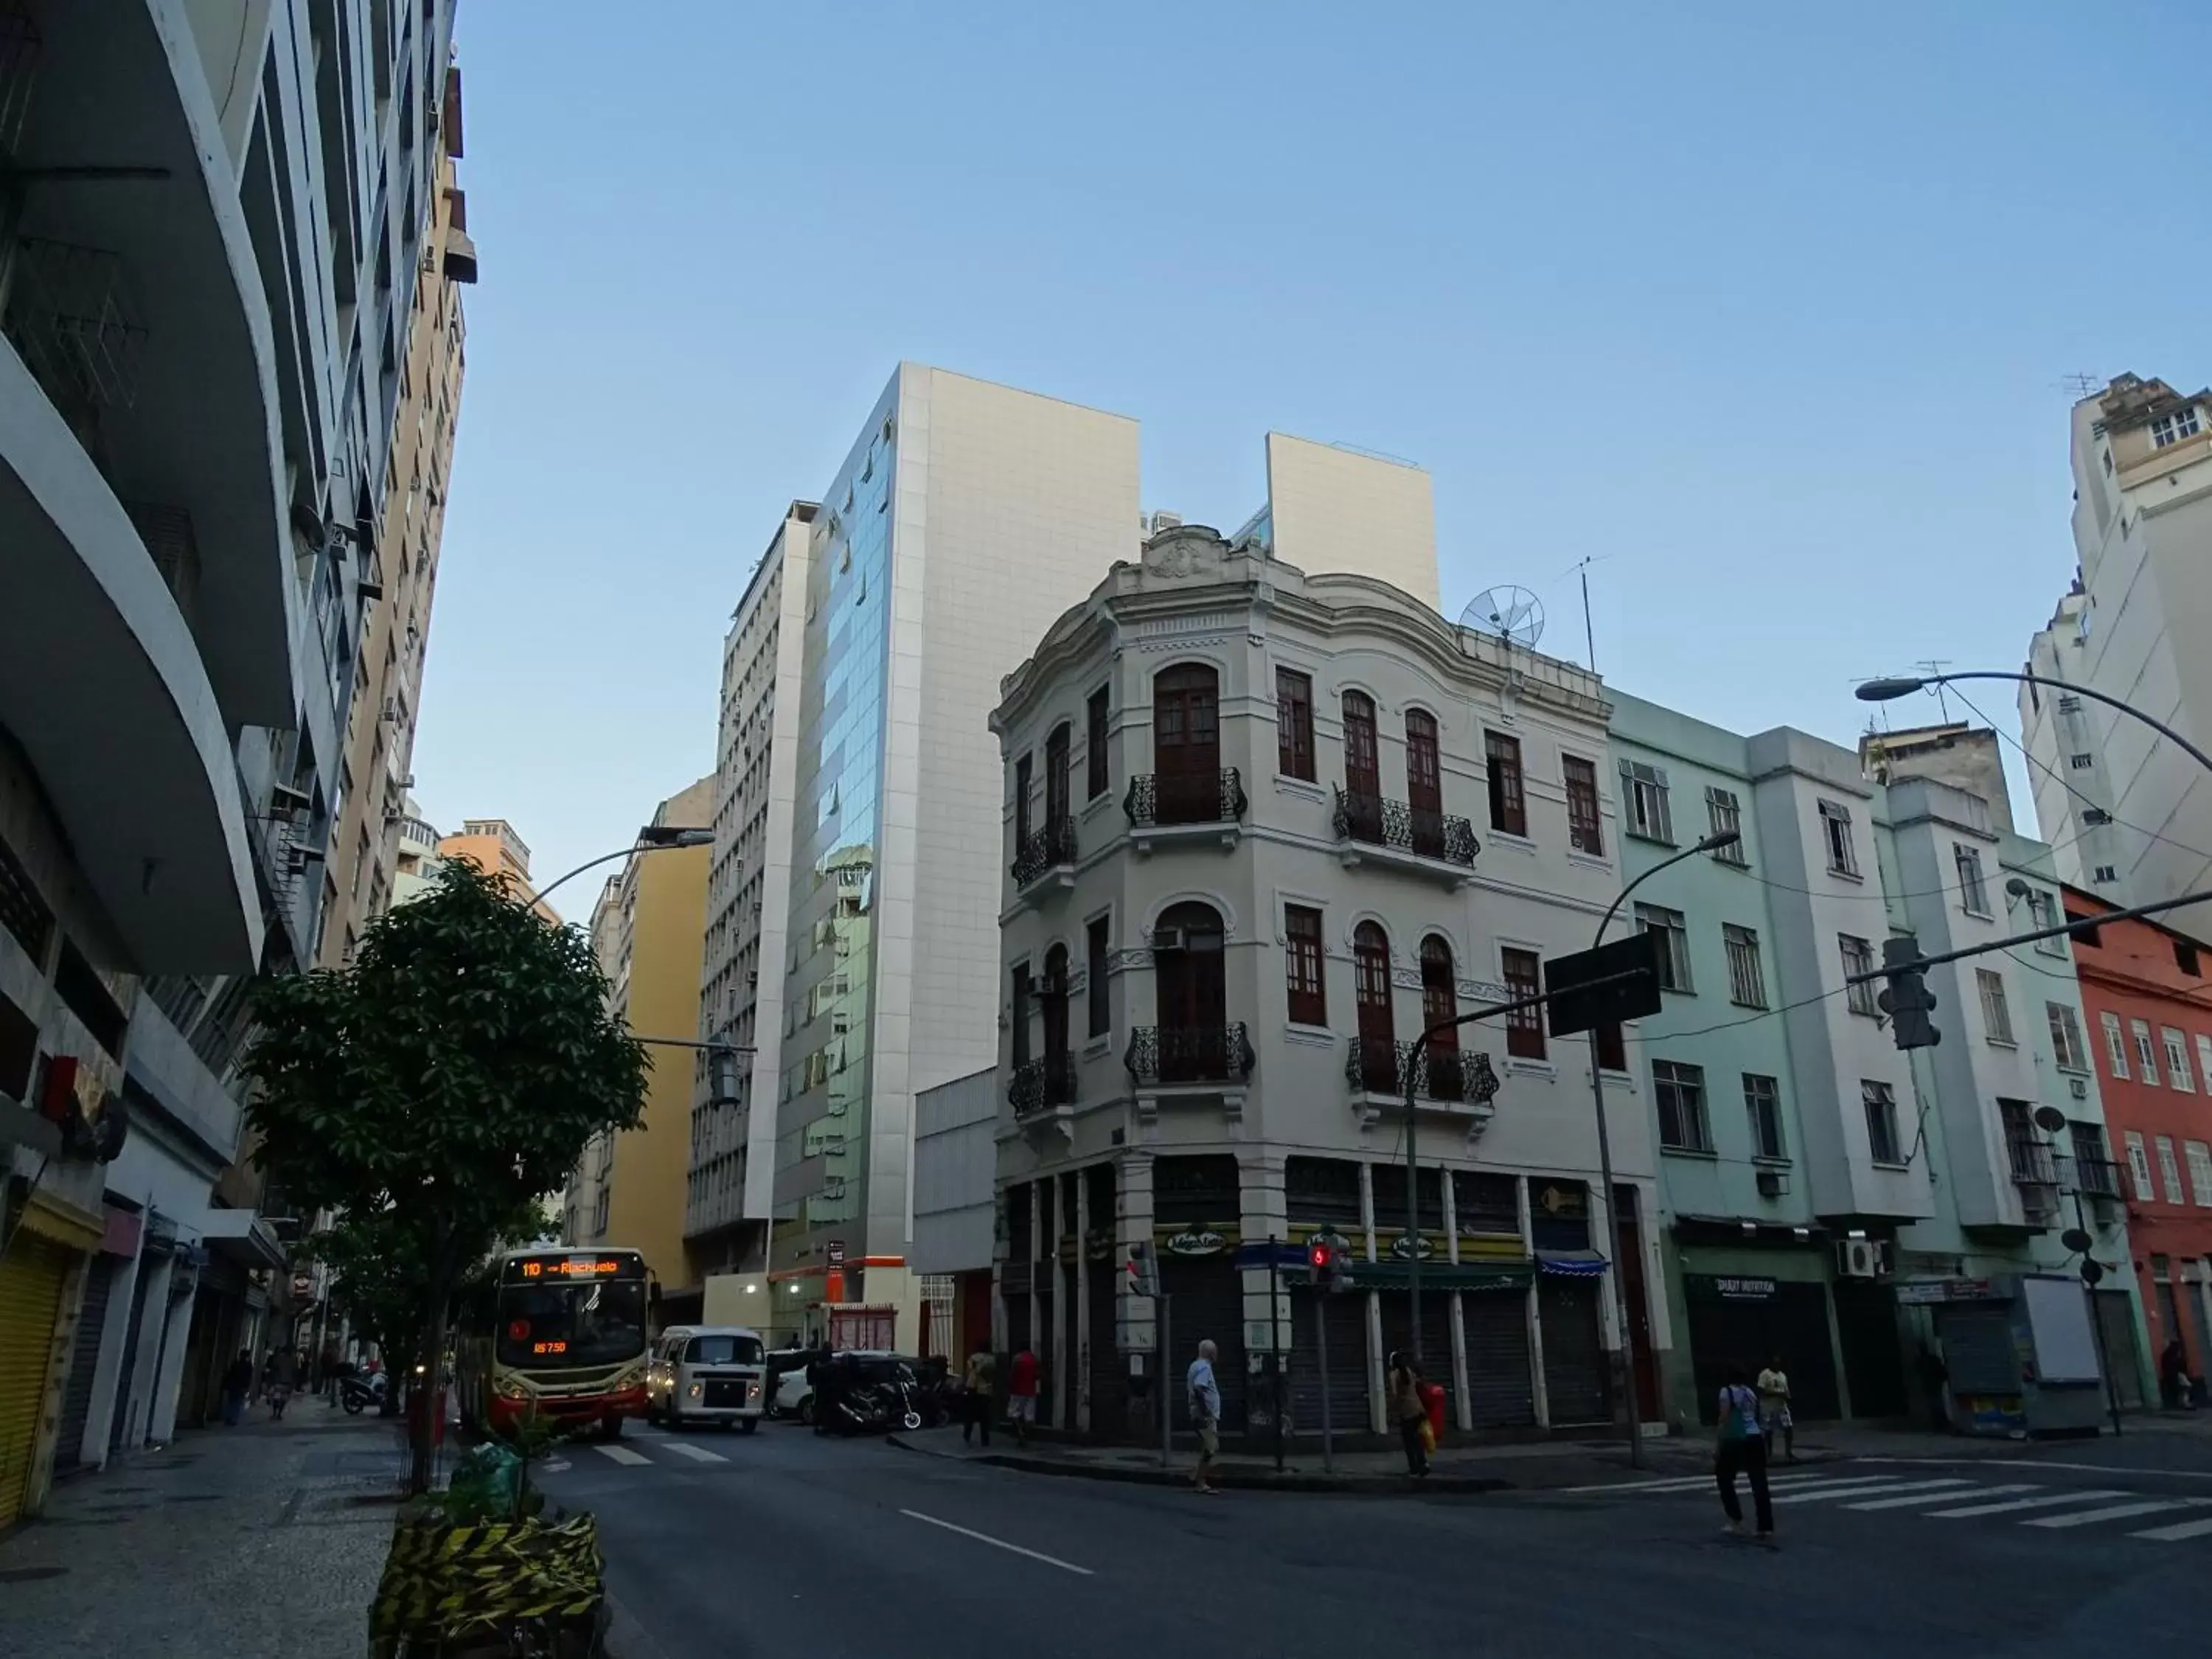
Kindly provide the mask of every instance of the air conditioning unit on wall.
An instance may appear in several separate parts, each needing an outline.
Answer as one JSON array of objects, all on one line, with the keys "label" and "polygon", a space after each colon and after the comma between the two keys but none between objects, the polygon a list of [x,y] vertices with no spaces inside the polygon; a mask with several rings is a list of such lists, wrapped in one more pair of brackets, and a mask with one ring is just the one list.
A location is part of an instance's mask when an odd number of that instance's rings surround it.
[{"label": "air conditioning unit on wall", "polygon": [[2077,1077],[2068,1079],[2069,1092],[2072,1097],[2077,1099],[2086,1099],[2088,1092],[2087,1079]]},{"label": "air conditioning unit on wall", "polygon": [[1836,1248],[1837,1271],[1839,1277],[1872,1279],[1887,1276],[1890,1271],[1888,1247],[1886,1243],[1862,1238],[1851,1238],[1838,1242]]}]

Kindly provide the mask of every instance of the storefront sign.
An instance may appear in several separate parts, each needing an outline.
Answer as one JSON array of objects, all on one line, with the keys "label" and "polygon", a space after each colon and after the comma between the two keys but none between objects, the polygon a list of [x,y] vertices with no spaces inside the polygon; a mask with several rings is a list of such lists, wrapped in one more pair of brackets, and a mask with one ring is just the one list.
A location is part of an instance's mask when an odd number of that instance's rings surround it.
[{"label": "storefront sign", "polygon": [[1218,1255],[1228,1249],[1231,1242],[1221,1232],[1207,1228],[1177,1231],[1163,1241],[1163,1248],[1170,1254],[1187,1257],[1204,1257]]},{"label": "storefront sign", "polygon": [[1929,1305],[1947,1303],[2003,1300],[1988,1279],[1949,1279],[1900,1282],[1893,1286],[1897,1302],[1904,1305]]},{"label": "storefront sign", "polygon": [[1411,1259],[1417,1255],[1425,1261],[1435,1254],[1435,1247],[1425,1235],[1401,1233],[1392,1243],[1390,1253],[1394,1258],[1402,1261]]},{"label": "storefront sign", "polygon": [[846,1262],[846,1243],[841,1239],[830,1239],[825,1243],[825,1256],[826,1265],[832,1267],[842,1267]]},{"label": "storefront sign", "polygon": [[1723,1299],[1762,1301],[1772,1299],[1776,1296],[1777,1282],[1769,1278],[1717,1277],[1711,1282],[1716,1294]]}]

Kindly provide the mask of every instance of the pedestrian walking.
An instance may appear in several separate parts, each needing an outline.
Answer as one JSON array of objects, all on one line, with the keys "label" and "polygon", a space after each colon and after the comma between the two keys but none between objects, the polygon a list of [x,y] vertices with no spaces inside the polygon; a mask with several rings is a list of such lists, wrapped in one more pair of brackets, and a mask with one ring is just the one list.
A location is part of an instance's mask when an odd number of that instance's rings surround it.
[{"label": "pedestrian walking", "polygon": [[971,1443],[971,1437],[980,1429],[981,1443],[987,1448],[990,1445],[995,1374],[995,1359],[986,1341],[979,1344],[965,1362],[964,1379],[966,1411],[963,1425],[963,1443]]},{"label": "pedestrian walking", "polygon": [[289,1400],[295,1375],[295,1357],[289,1350],[279,1348],[271,1351],[264,1367],[263,1380],[266,1400],[270,1407],[272,1421],[281,1421]]},{"label": "pedestrian walking", "polygon": [[1790,1408],[1790,1389],[1788,1377],[1778,1354],[1759,1375],[1755,1386],[1759,1398],[1760,1423],[1765,1455],[1770,1464],[1773,1458],[1775,1437],[1778,1431],[1783,1438],[1786,1462],[1796,1462],[1794,1448],[1794,1420]]},{"label": "pedestrian walking", "polygon": [[1387,1393],[1392,1415],[1399,1429],[1411,1478],[1425,1478],[1429,1472],[1426,1443],[1424,1435],[1428,1413],[1421,1393],[1421,1377],[1417,1366],[1402,1351],[1394,1351],[1389,1357]]},{"label": "pedestrian walking", "polygon": [[1747,1382],[1743,1367],[1731,1365],[1718,1398],[1719,1426],[1716,1455],[1716,1479],[1726,1518],[1725,1533],[1733,1537],[1743,1537],[1742,1514],[1735,1487],[1739,1473],[1747,1475],[1753,1500],[1758,1542],[1770,1547],[1774,1544],[1772,1506],[1767,1478],[1765,1444],[1761,1431],[1759,1395]]},{"label": "pedestrian walking", "polygon": [[1188,1414],[1199,1444],[1194,1478],[1194,1490],[1210,1496],[1219,1492],[1212,1478],[1213,1464],[1219,1449],[1218,1427],[1221,1410],[1221,1396],[1215,1369],[1218,1349],[1212,1340],[1200,1341],[1196,1357],[1187,1370],[1186,1385]]},{"label": "pedestrian walking", "polygon": [[1025,1446],[1028,1430],[1036,1420],[1040,1364],[1033,1351],[1025,1346],[1014,1354],[1011,1362],[1008,1409],[1016,1431],[1018,1445]]},{"label": "pedestrian walking", "polygon": [[2181,1410],[2188,1399],[2188,1376],[2186,1350],[2181,1336],[2177,1333],[2171,1339],[2162,1352],[2160,1369],[2162,1404],[2166,1410]]},{"label": "pedestrian walking", "polygon": [[228,1426],[237,1426],[242,1419],[247,1400],[252,1390],[255,1370],[249,1351],[240,1348],[236,1358],[226,1370],[222,1381],[221,1420]]}]

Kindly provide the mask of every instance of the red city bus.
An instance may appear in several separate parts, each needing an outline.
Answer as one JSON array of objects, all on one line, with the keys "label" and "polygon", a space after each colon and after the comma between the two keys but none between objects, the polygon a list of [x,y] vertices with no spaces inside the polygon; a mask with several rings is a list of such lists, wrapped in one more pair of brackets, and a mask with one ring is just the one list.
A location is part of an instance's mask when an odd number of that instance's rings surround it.
[{"label": "red city bus", "polygon": [[455,1352],[460,1409],[466,1425],[501,1433],[532,1410],[574,1427],[596,1423],[603,1437],[617,1437],[625,1419],[644,1415],[647,1396],[648,1275],[641,1254],[635,1250],[543,1248],[511,1251],[495,1260],[490,1277],[462,1310]]}]

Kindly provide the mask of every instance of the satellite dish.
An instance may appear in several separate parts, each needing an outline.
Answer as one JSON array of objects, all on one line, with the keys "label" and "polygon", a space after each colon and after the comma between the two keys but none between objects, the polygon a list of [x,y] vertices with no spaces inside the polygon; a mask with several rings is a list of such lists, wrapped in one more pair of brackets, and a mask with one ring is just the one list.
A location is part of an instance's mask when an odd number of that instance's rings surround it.
[{"label": "satellite dish", "polygon": [[2067,1127],[2068,1120],[2064,1113],[2056,1107],[2043,1105],[2036,1108],[2032,1119],[2035,1127],[2047,1133],[2057,1133]]},{"label": "satellite dish", "polygon": [[2080,1229],[2068,1229],[2062,1235],[2062,1243],[2066,1249],[2075,1254],[2087,1255],[2094,1247],[2094,1239],[2087,1231]]},{"label": "satellite dish", "polygon": [[1460,620],[1462,629],[1498,637],[1524,648],[1533,648],[1543,633],[1545,617],[1541,603],[1531,591],[1517,586],[1506,585],[1491,587],[1475,596],[1464,609]]}]

